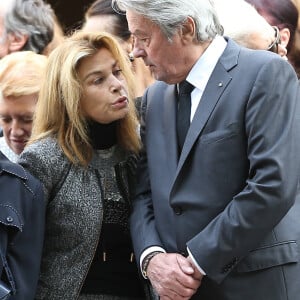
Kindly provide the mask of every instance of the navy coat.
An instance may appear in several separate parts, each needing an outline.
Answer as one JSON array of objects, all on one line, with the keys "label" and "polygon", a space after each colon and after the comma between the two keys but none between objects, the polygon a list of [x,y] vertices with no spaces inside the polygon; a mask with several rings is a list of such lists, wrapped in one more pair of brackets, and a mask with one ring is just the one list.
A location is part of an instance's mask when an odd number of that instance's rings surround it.
[{"label": "navy coat", "polygon": [[44,232],[45,208],[43,188],[40,182],[31,175],[21,166],[10,162],[0,151],[0,243],[3,261],[0,265],[1,280],[7,284],[12,290],[13,294],[9,299],[12,300],[29,300],[34,299],[39,273],[43,242]]}]

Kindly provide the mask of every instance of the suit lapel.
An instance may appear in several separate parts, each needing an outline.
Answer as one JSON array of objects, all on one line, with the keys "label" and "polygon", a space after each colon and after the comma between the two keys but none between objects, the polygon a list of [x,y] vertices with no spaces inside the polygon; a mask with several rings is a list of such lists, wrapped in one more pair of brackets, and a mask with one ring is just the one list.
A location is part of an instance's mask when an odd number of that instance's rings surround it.
[{"label": "suit lapel", "polygon": [[230,39],[226,48],[223,54],[217,64],[208,82],[196,111],[187,135],[179,160],[176,172],[176,178],[182,167],[185,161],[195,142],[198,138],[219,100],[222,94],[231,80],[231,77],[228,71],[237,65],[237,60],[239,51],[239,47],[234,43]]}]

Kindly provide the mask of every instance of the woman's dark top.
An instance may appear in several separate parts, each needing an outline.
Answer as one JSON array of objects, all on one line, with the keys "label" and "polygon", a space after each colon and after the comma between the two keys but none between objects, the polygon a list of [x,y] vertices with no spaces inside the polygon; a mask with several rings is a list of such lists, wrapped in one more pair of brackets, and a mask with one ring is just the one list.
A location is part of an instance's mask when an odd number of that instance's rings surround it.
[{"label": "woman's dark top", "polygon": [[103,197],[103,222],[98,246],[92,263],[81,291],[82,294],[104,294],[131,297],[143,297],[143,290],[136,263],[133,253],[130,236],[128,220],[130,212],[130,207],[128,202],[122,197],[117,184],[114,168],[114,165],[123,159],[122,154],[118,152],[116,132],[116,123],[112,123],[107,125],[103,125],[96,123],[91,123],[89,127],[90,131],[90,135],[94,148],[101,153],[102,158],[101,163],[101,181]]}]

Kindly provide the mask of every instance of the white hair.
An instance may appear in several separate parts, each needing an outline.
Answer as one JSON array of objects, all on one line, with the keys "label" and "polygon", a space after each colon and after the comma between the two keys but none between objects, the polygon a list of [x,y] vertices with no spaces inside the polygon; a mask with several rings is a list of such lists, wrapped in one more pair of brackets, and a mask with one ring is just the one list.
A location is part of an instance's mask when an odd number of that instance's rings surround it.
[{"label": "white hair", "polygon": [[217,34],[222,35],[223,31],[222,27],[219,22],[217,15],[213,6],[211,0],[152,0],[113,0],[112,4],[115,10],[131,10],[145,17],[158,25],[167,38],[171,41],[174,34],[182,25],[186,21],[187,17],[193,18],[196,28],[196,39],[200,42],[211,41]]},{"label": "white hair", "polygon": [[249,48],[256,49],[261,49],[257,41],[263,42],[267,45],[269,45],[274,37],[274,30],[270,24],[260,15],[252,5],[243,0],[213,0],[215,8],[219,17],[220,22],[224,29],[224,35],[231,38],[241,45]]}]

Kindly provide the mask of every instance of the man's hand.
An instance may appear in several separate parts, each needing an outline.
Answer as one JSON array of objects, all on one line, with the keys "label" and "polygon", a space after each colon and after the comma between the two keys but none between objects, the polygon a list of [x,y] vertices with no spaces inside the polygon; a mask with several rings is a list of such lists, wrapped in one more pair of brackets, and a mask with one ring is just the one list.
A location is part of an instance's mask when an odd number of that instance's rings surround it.
[{"label": "man's hand", "polygon": [[202,275],[193,264],[191,260],[179,254],[171,253],[161,253],[154,256],[150,261],[147,270],[147,275],[152,285],[159,295],[161,300],[165,300],[170,299],[175,300],[186,299],[190,299],[196,292],[201,283]]},{"label": "man's hand", "polygon": [[188,256],[187,259],[190,263],[192,267],[194,270],[194,272],[192,276],[196,279],[201,281],[203,277],[204,276],[194,264],[193,260],[189,257],[191,256]]}]

